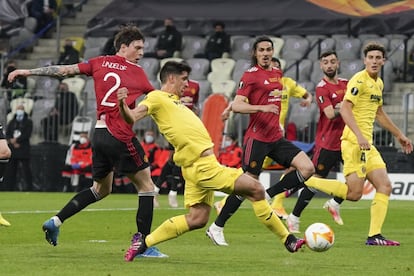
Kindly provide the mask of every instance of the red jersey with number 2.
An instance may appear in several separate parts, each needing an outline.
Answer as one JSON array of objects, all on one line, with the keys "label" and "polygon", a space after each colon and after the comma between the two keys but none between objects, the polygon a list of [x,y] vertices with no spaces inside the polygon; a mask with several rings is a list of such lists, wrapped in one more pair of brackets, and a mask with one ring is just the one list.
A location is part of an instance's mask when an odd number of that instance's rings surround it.
[{"label": "red jersey with number 2", "polygon": [[101,119],[105,120],[108,129],[113,136],[119,140],[125,142],[129,142],[135,135],[132,129],[132,125],[125,122],[120,114],[118,107],[117,95],[116,93],[119,88],[126,87],[129,91],[126,103],[130,108],[134,108],[136,100],[142,95],[148,93],[154,89],[147,77],[143,69],[138,65],[128,61],[123,57],[115,55],[111,56],[100,56],[79,64],[80,73],[93,77],[94,81],[94,87],[96,96],[97,110],[97,119]]}]

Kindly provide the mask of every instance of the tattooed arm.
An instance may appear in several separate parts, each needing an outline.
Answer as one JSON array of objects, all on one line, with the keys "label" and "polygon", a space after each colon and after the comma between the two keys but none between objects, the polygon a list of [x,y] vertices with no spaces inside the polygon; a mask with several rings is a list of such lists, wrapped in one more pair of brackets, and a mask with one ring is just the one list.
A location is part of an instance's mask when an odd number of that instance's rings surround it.
[{"label": "tattooed arm", "polygon": [[60,77],[76,75],[80,74],[80,72],[79,68],[77,64],[72,64],[74,65],[60,65],[43,67],[32,69],[18,69],[11,72],[8,76],[8,81],[11,82],[17,77],[20,76],[28,76],[32,75],[43,76]]}]

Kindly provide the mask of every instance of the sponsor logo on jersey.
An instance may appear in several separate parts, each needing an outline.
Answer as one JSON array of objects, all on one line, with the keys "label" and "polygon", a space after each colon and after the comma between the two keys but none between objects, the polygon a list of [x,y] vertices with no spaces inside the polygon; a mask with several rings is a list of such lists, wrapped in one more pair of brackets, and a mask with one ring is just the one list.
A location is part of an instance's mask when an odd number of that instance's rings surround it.
[{"label": "sponsor logo on jersey", "polygon": [[355,96],[359,93],[357,92],[359,92],[357,87],[353,87],[351,90],[351,94]]}]

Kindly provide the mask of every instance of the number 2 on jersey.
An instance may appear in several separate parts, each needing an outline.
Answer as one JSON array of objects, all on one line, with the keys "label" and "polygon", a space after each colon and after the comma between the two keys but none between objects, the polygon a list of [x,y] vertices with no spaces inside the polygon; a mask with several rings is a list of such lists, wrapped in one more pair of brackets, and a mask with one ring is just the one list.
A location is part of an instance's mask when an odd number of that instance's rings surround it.
[{"label": "number 2 on jersey", "polygon": [[113,72],[108,72],[104,77],[104,81],[106,81],[111,77],[113,77],[115,79],[115,83],[106,93],[101,102],[101,105],[105,106],[112,107],[116,106],[116,103],[108,101],[108,99],[111,95],[113,93],[120,87],[121,81],[119,75]]}]

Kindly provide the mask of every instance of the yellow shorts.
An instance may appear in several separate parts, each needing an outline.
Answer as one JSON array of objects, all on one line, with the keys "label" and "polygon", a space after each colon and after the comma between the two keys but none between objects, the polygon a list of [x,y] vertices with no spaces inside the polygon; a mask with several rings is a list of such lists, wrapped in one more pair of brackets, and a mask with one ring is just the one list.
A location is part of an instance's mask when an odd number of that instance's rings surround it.
[{"label": "yellow shorts", "polygon": [[376,148],[372,144],[370,150],[361,150],[358,144],[352,143],[348,141],[344,140],[341,143],[341,151],[344,164],[343,167],[343,172],[344,176],[348,176],[352,173],[357,173],[358,177],[365,178],[368,173],[376,169],[387,168],[380,154]]},{"label": "yellow shorts", "polygon": [[214,155],[203,157],[201,157],[190,166],[186,167],[182,167],[182,174],[185,180],[184,202],[186,209],[198,203],[205,203],[212,206],[214,201],[214,191],[221,191],[228,194],[232,193],[234,190],[234,184],[237,178],[241,176],[243,173],[242,169],[238,169],[225,167],[220,164],[219,163]]}]

